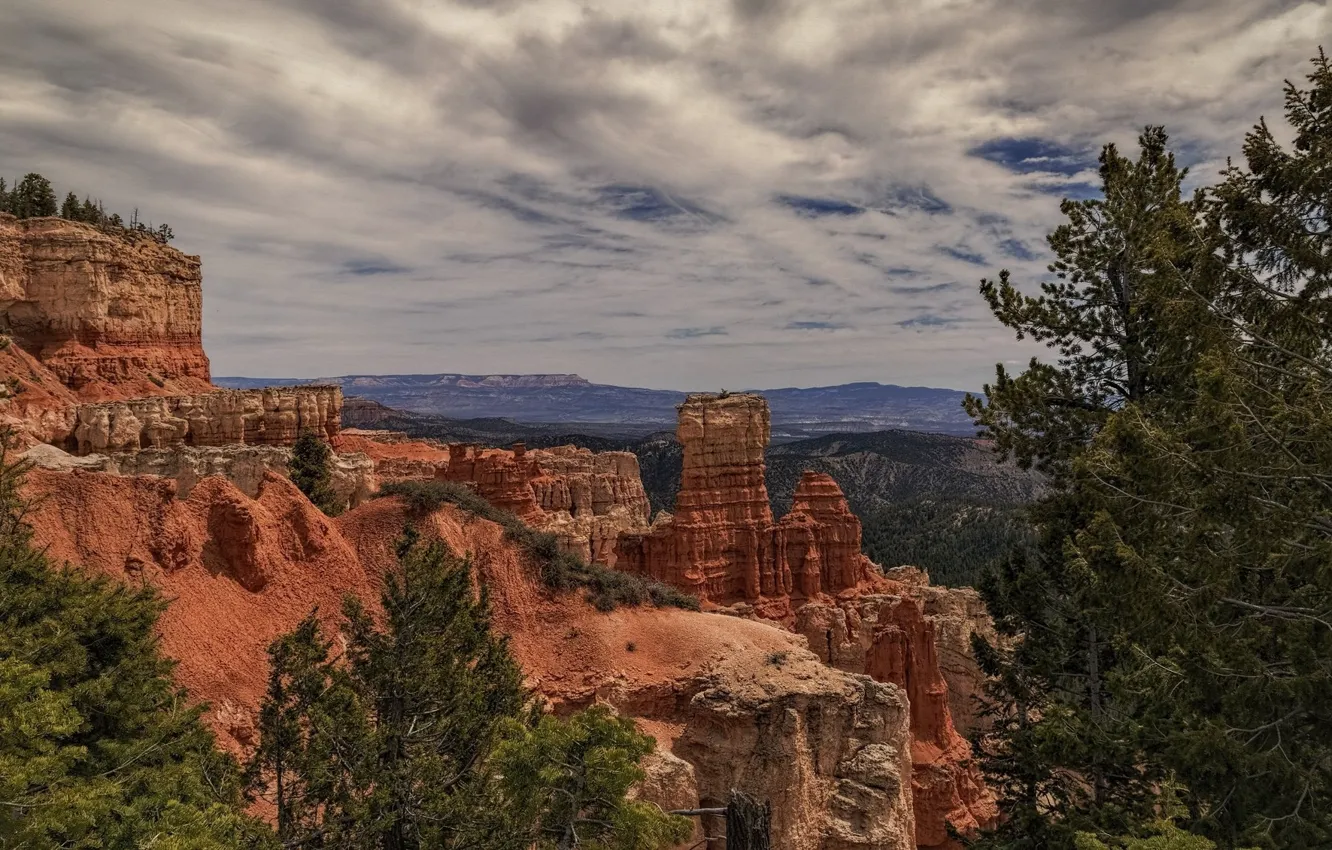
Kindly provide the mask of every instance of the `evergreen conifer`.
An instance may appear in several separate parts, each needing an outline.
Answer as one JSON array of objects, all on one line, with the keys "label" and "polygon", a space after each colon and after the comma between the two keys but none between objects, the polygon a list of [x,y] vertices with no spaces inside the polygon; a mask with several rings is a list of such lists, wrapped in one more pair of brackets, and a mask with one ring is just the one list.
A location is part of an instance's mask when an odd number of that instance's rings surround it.
[{"label": "evergreen conifer", "polygon": [[205,848],[265,847],[272,833],[243,813],[235,763],[214,748],[213,738],[200,719],[202,710],[170,681],[171,664],[160,655],[153,628],[163,603],[150,589],[135,590],[51,564],[33,541],[20,488],[24,469],[0,446],[0,846],[42,848],[171,846]]},{"label": "evergreen conifer", "polygon": [[332,488],[332,450],[325,441],[312,431],[306,430],[300,434],[294,446],[289,464],[289,474],[292,481],[320,510],[331,516],[340,513],[342,506]]}]

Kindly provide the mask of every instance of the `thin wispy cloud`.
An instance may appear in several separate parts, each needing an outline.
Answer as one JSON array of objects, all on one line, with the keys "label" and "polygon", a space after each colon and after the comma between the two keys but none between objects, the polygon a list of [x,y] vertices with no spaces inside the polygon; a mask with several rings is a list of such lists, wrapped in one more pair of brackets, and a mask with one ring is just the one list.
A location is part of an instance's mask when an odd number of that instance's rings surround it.
[{"label": "thin wispy cloud", "polygon": [[1300,77],[1331,26],[1327,3],[1248,0],[1127,0],[1104,2],[689,0],[679,3],[435,0],[9,0],[0,27],[0,174],[39,170],[68,188],[173,225],[178,246],[205,259],[205,342],[218,374],[314,376],[382,372],[578,372],[596,381],[663,387],[774,386],[863,380],[976,388],[1000,360],[1024,361],[1031,351],[994,323],[976,292],[977,280],[1007,266],[1020,283],[1040,281],[1060,198],[1095,196],[1097,151],[1108,140],[1130,150],[1143,124],[1165,123],[1197,180],[1210,180],[1260,115],[1281,112],[1281,80]]}]

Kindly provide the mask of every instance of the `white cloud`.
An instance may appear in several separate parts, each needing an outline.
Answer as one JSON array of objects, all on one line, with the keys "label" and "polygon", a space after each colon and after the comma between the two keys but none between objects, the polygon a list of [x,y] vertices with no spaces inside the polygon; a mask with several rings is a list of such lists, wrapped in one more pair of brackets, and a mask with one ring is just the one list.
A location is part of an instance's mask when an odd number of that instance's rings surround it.
[{"label": "white cloud", "polygon": [[[15,0],[0,31],[0,171],[40,170],[58,183],[174,225],[178,246],[205,258],[205,341],[217,374],[312,375],[377,372],[579,372],[596,381],[667,387],[770,386],[863,380],[975,388],[991,376],[994,361],[1024,361],[1029,352],[993,321],[975,292],[976,280],[1007,266],[1024,282],[1039,279],[1044,235],[1058,220],[1058,194],[1095,181],[1094,152],[1106,140],[1130,147],[1143,124],[1163,122],[1204,180],[1240,148],[1244,131],[1262,114],[1280,113],[1282,78],[1298,78],[1329,29],[1328,4],[1215,0],[1091,2],[970,0],[822,0],[629,2],[369,0],[137,0]],[[989,142],[990,159],[968,153]]]}]

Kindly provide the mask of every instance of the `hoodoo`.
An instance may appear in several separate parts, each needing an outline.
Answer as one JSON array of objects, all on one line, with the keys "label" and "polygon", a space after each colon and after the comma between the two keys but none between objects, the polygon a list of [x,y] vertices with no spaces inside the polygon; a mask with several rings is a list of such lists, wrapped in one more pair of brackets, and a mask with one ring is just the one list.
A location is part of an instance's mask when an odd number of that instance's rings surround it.
[{"label": "hoodoo", "polygon": [[[684,448],[684,467],[674,517],[645,532],[622,534],[616,546],[616,567],[673,584],[696,594],[712,607],[730,613],[773,620],[805,635],[812,650],[832,666],[902,687],[910,703],[913,802],[918,847],[947,847],[947,822],[964,831],[991,823],[997,814],[994,796],[984,785],[965,739],[957,732],[948,682],[940,665],[935,618],[925,613],[927,602],[939,610],[938,596],[950,591],[928,587],[924,582],[891,580],[861,553],[861,528],[834,479],[807,471],[796,489],[791,512],[775,523],[766,490],[764,451],[770,438],[767,401],[753,394],[723,395],[691,394],[679,410],[678,437]],[[969,705],[964,725],[973,725]],[[949,626],[949,634],[966,630]]]}]

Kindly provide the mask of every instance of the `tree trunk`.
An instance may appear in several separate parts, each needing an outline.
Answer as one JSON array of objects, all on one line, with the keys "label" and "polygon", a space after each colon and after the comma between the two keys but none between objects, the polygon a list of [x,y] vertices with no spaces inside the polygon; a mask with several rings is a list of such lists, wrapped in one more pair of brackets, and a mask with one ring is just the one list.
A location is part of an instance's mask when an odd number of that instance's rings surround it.
[{"label": "tree trunk", "polygon": [[771,850],[770,824],[771,818],[770,804],[766,802],[761,803],[738,790],[732,790],[726,810],[726,850]]}]

